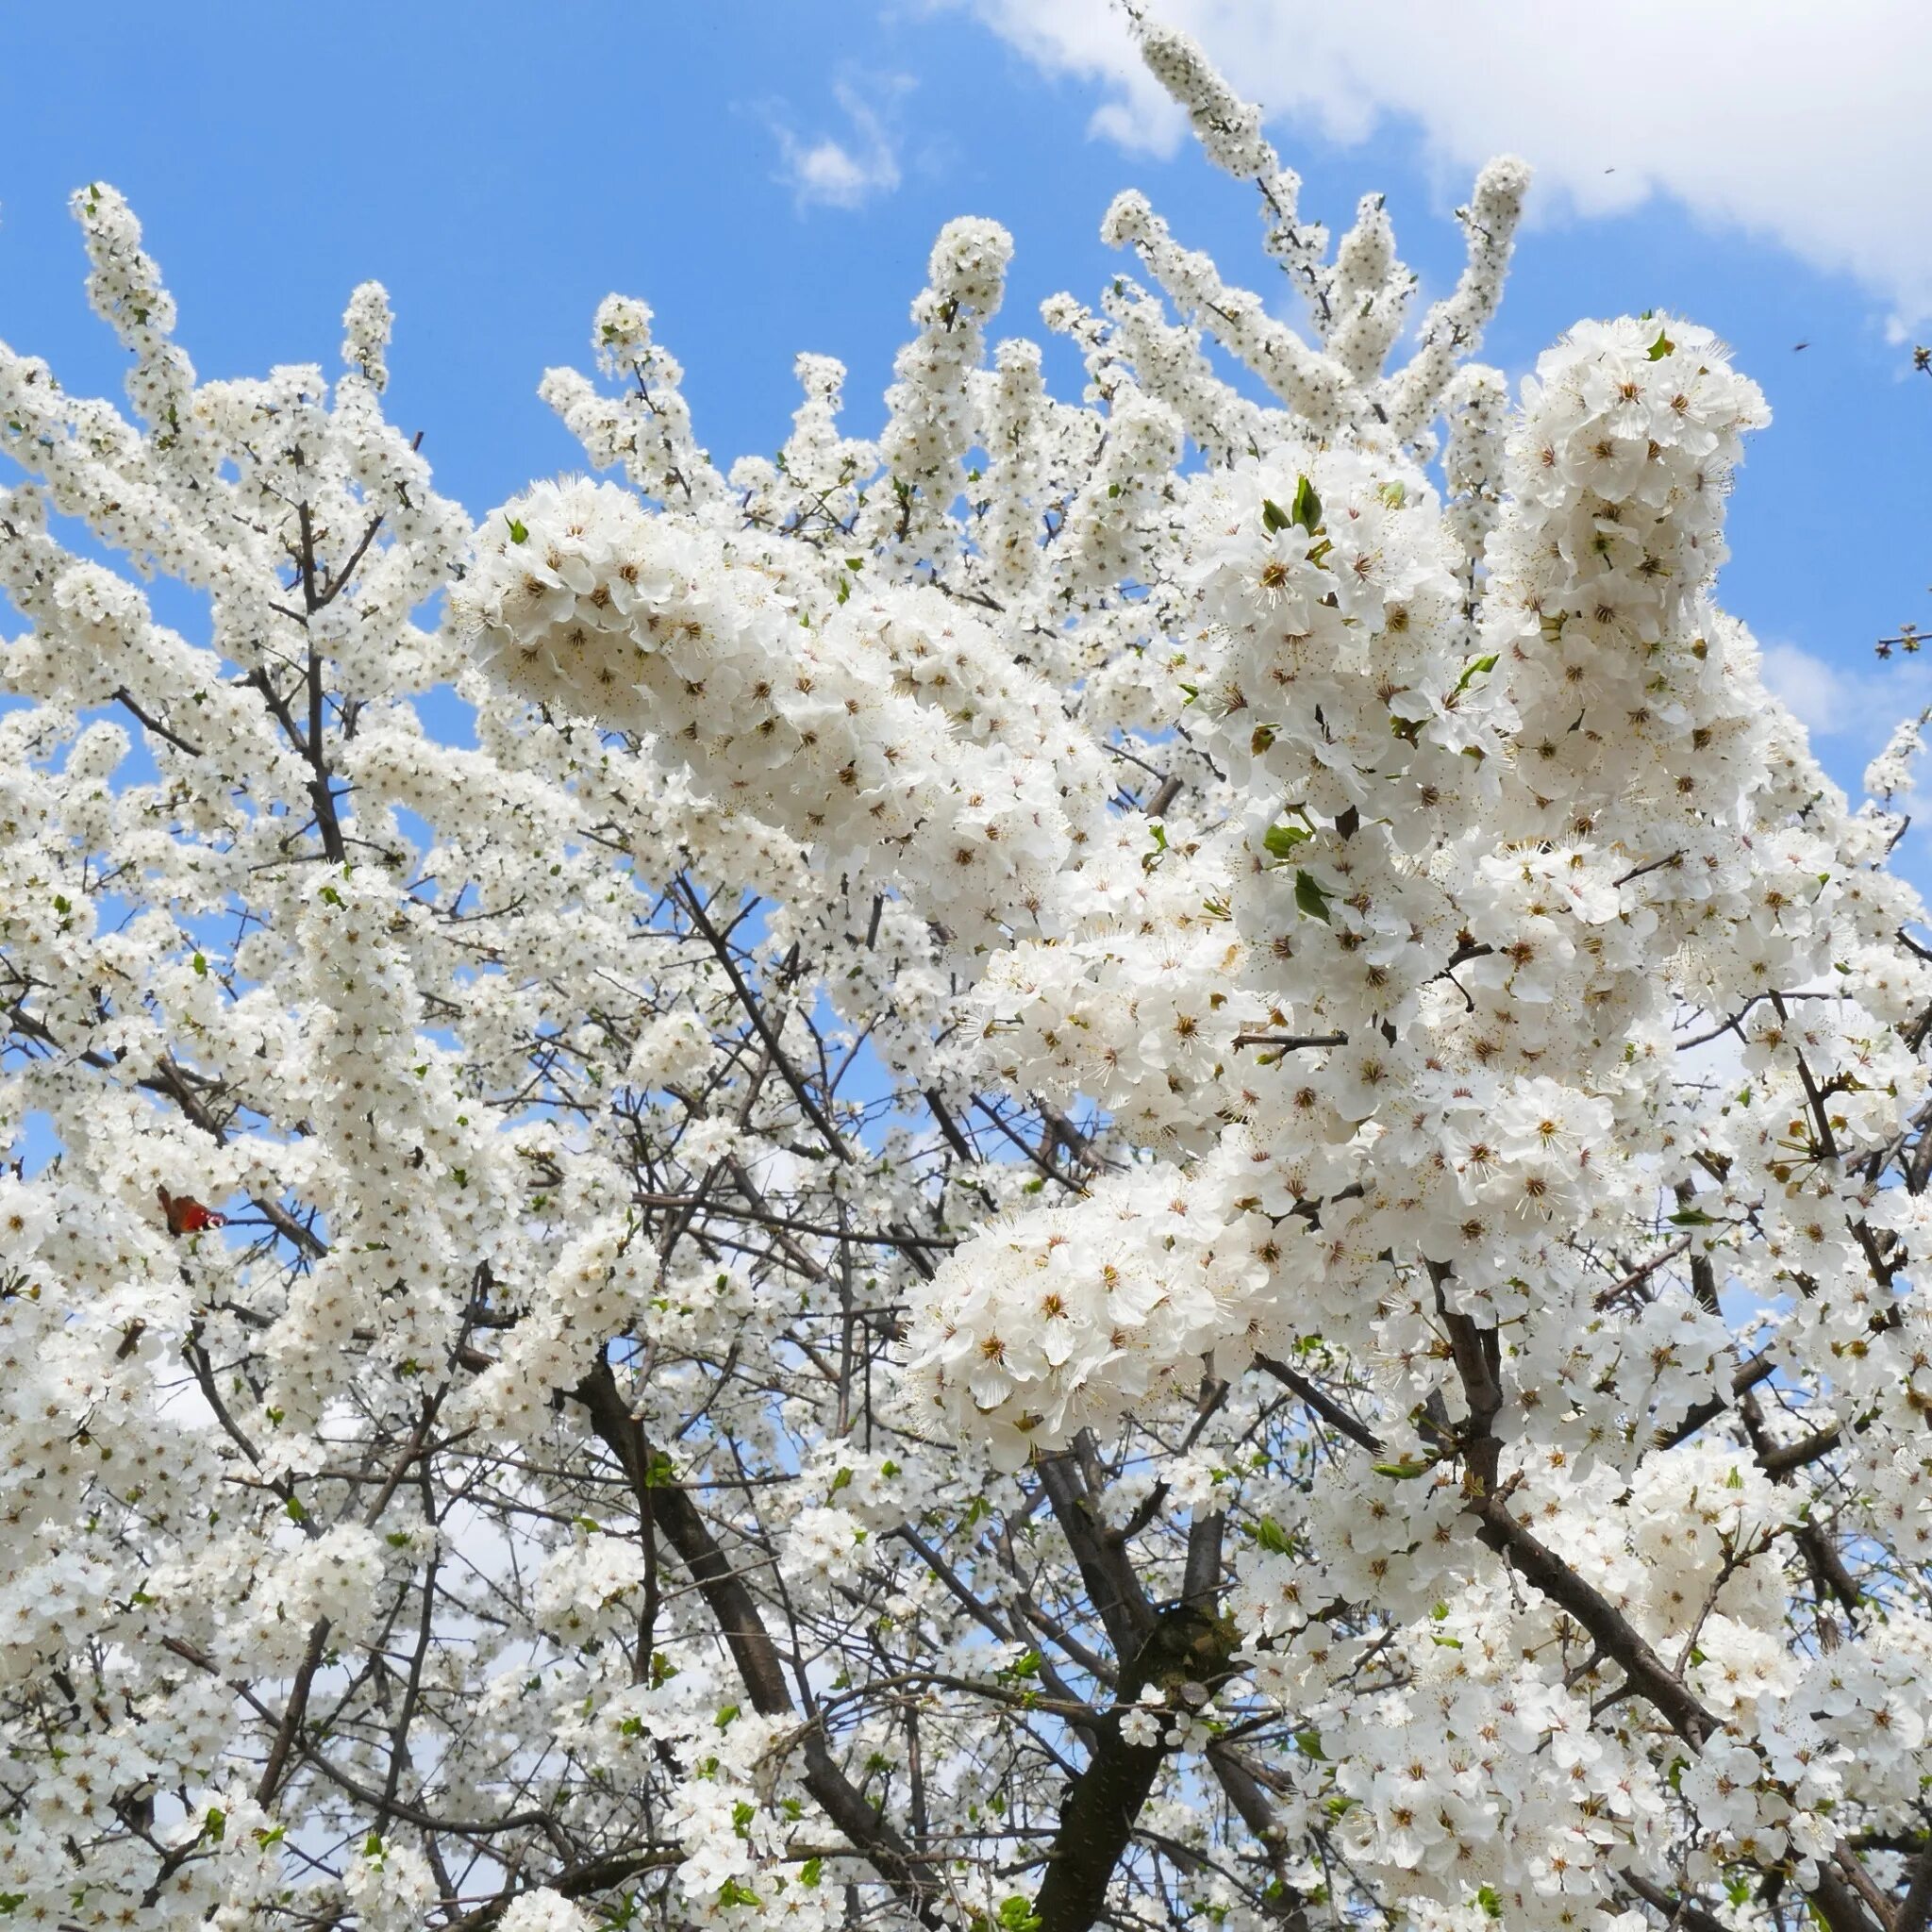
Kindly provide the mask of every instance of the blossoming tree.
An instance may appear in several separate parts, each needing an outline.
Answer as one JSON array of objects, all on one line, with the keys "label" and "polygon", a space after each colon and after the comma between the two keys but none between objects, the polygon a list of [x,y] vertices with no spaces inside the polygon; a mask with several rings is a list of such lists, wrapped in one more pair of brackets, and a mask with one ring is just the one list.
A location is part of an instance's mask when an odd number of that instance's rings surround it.
[{"label": "blossoming tree", "polygon": [[[25,628],[0,647],[0,1077],[4,1540],[0,1913],[43,1927],[1005,1926],[1793,1927],[1921,1932],[1931,1909],[1932,1307],[1931,987],[1917,896],[1890,869],[1906,739],[1852,810],[1761,682],[1752,640],[1712,602],[1728,475],[1765,406],[1707,331],[1669,314],[1576,327],[1512,401],[1474,354],[1497,302],[1526,171],[1494,163],[1463,211],[1468,268],[1391,367],[1414,288],[1374,196],[1332,248],[1246,108],[1182,36],[1147,27],[1142,48],[1220,167],[1259,191],[1267,251],[1312,318],[1299,334],[1126,194],[1105,226],[1139,268],[1043,315],[1086,362],[1079,402],[1049,395],[1035,343],[989,340],[1009,242],[984,220],[941,232],[876,443],[840,429],[841,368],[812,355],[782,454],[715,466],[641,302],[610,297],[592,335],[605,381],[554,370],[542,389],[606,480],[540,483],[473,525],[381,412],[389,310],[373,284],[350,301],[342,374],[198,382],[130,211],[103,185],[77,195],[94,305],[130,351],[129,416],[0,350],[0,582]],[[475,710],[474,744],[429,736],[418,701],[450,683]],[[193,638],[159,622],[137,579],[160,574],[202,600]]]}]

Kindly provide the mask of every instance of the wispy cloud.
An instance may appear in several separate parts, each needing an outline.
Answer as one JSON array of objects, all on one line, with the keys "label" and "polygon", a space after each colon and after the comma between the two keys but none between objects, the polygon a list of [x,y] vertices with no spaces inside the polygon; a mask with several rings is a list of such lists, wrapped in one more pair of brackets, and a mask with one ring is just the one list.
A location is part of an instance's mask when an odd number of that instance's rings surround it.
[{"label": "wispy cloud", "polygon": [[1898,720],[1932,700],[1932,668],[1920,661],[1898,662],[1883,667],[1847,668],[1788,642],[1763,645],[1761,674],[1766,688],[1780,698],[1814,740],[1836,740],[1846,755],[1869,756],[1878,750]]},{"label": "wispy cloud", "polygon": [[[1924,218],[1925,183],[1932,178],[1932,117],[1924,112],[1924,75],[1932,72],[1932,8],[1922,0],[1835,0],[1830,7],[1793,0],[1629,0],[1593,28],[1545,0],[1489,0],[1474,8],[1430,0],[1377,0],[1374,6],[1316,6],[1302,0],[1154,0],[1158,16],[1197,35],[1240,91],[1275,116],[1302,116],[1332,140],[1357,141],[1390,115],[1418,125],[1435,157],[1459,173],[1506,149],[1522,153],[1539,168],[1541,205],[1613,213],[1664,192],[1701,215],[1771,235],[1816,268],[1856,275],[1907,325],[1932,316],[1932,223]],[[1096,82],[1105,94],[1091,122],[1093,133],[1139,149],[1169,153],[1186,132],[1184,117],[1140,66],[1113,0],[925,0],[965,6],[1041,68]]]},{"label": "wispy cloud", "polygon": [[779,144],[782,162],[780,177],[791,189],[799,205],[855,208],[898,187],[901,177],[896,115],[896,101],[914,85],[909,75],[845,76],[834,82],[833,96],[847,124],[841,132],[802,137],[780,112],[773,114],[772,126]]}]

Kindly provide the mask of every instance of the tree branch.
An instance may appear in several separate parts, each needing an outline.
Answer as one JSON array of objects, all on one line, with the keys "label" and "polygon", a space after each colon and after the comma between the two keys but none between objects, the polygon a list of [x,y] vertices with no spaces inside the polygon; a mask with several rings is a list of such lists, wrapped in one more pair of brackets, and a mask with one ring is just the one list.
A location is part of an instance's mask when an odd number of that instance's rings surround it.
[{"label": "tree branch", "polygon": [[[796,1709],[779,1657],[750,1590],[730,1564],[690,1496],[681,1489],[652,1482],[653,1456],[640,1424],[621,1394],[607,1358],[601,1358],[572,1392],[586,1408],[592,1429],[623,1468],[636,1497],[663,1533],[698,1587],[756,1709],[763,1716],[794,1716]],[[802,1733],[806,1789],[900,1899],[933,1932],[941,1932],[945,1923],[935,1907],[939,1889],[898,1832],[874,1809],[836,1761],[815,1723]]]}]

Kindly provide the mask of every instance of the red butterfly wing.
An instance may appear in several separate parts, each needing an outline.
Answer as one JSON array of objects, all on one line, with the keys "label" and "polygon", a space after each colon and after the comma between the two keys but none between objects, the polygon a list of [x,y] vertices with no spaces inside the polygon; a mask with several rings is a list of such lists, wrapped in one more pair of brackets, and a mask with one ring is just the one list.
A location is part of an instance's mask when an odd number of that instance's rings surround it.
[{"label": "red butterfly wing", "polygon": [[171,1195],[164,1187],[157,1190],[171,1234],[177,1237],[225,1225],[226,1217],[191,1197]]}]

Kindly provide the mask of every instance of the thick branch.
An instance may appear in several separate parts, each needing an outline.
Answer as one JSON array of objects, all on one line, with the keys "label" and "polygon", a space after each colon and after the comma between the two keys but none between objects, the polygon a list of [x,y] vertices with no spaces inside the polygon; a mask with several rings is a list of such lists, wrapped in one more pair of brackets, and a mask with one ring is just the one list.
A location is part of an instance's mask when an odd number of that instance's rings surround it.
[{"label": "thick branch", "polygon": [[1041,1457],[1039,1472],[1056,1518],[1078,1564],[1091,1604],[1106,1628],[1117,1657],[1125,1664],[1145,1643],[1155,1625],[1155,1615],[1123,1546],[1095,1513],[1078,1465],[1072,1452]]},{"label": "thick branch", "polygon": [[[573,1392],[588,1410],[592,1430],[618,1459],[642,1509],[647,1508],[691,1576],[720,1630],[755,1708],[763,1716],[785,1716],[796,1712],[780,1658],[748,1587],[734,1570],[690,1496],[681,1489],[652,1482],[653,1457],[641,1425],[623,1398],[608,1361],[601,1359]],[[873,1808],[834,1758],[822,1733],[815,1727],[804,1732],[805,1784],[813,1798],[906,1905],[937,1932],[942,1924],[934,1907],[935,1888],[898,1832]]]},{"label": "thick branch", "polygon": [[1068,1789],[1047,1874],[1033,1905],[1041,1932],[1086,1932],[1105,1912],[1108,1885],[1170,1749],[1166,1742],[1131,1743],[1122,1731],[1122,1718],[1136,1708],[1143,1688],[1197,1684],[1210,1690],[1225,1680],[1235,1640],[1231,1631],[1205,1612],[1187,1605],[1162,1613],[1122,1674],[1117,1702],[1099,1724],[1095,1746],[1086,1768]]}]

